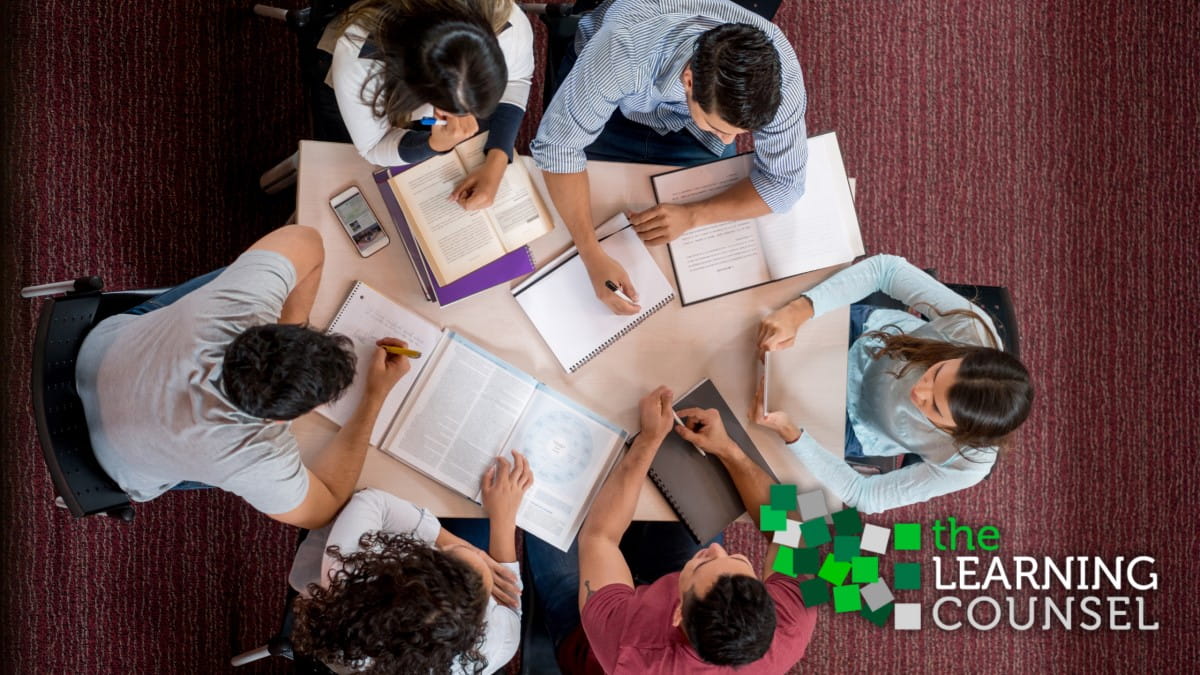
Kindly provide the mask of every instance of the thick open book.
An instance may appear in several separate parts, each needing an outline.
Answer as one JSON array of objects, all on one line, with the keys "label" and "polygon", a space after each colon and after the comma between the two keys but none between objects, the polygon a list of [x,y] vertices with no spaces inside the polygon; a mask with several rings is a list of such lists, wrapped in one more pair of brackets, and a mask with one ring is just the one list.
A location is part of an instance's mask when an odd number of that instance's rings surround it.
[{"label": "thick open book", "polygon": [[550,232],[555,225],[521,161],[507,166],[492,207],[477,211],[468,211],[448,197],[454,188],[473,170],[485,162],[483,147],[488,135],[481,134],[460,144],[447,154],[433,157],[391,177],[389,183],[438,283],[444,286]]},{"label": "thick open book", "polygon": [[[851,189],[834,132],[808,138],[808,158],[805,193],[789,212],[705,226],[689,231],[668,246],[683,306],[851,260],[864,252]],[[652,180],[658,203],[687,203],[712,197],[750,174],[754,154],[745,154],[656,176]]]},{"label": "thick open book", "polygon": [[[379,415],[375,430],[386,429],[381,442],[371,439],[381,450],[476,502],[480,501],[480,479],[497,457],[518,450],[527,455],[534,474],[534,484],[526,494],[517,515],[517,526],[564,551],[568,549],[604,479],[619,458],[627,433],[451,330],[442,329],[358,282],[329,329],[351,336],[358,351],[370,351],[377,337],[392,334],[421,341],[410,343],[424,354],[413,362],[413,370],[394,388]],[[348,401],[337,404],[339,411],[318,410],[341,424],[353,410]],[[357,377],[351,395],[361,398],[362,377]]]}]

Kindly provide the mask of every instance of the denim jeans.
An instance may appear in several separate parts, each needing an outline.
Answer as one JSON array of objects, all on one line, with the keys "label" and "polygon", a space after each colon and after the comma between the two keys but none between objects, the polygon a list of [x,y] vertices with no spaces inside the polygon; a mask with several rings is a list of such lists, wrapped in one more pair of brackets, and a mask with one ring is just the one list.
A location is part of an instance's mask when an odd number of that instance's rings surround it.
[{"label": "denim jeans", "polygon": [[463,539],[480,550],[487,551],[490,544],[490,521],[486,518],[442,518],[438,520],[442,527],[451,533]]},{"label": "denim jeans", "polygon": [[[580,586],[577,538],[565,553],[533,536],[525,534],[525,556],[545,619],[547,627],[557,647],[580,623],[578,596]],[[664,575],[676,572],[704,546],[695,543],[685,526],[677,522],[633,522],[621,540],[620,548],[630,568],[635,585],[651,584]],[[723,532],[710,542],[724,543]]]},{"label": "denim jeans", "polygon": [[[659,164],[685,167],[734,156],[736,152],[736,144],[728,144],[721,155],[715,155],[688,131],[682,130],[664,135],[645,125],[629,120],[617,109],[613,113],[598,137],[584,150],[588,160]],[[569,49],[558,69],[557,78],[561,84],[578,58],[573,49]]]},{"label": "denim jeans", "polygon": [[213,271],[186,281],[124,312],[126,314],[142,315],[167,306],[177,301],[191,292],[203,286],[217,277],[226,267],[222,267]]}]

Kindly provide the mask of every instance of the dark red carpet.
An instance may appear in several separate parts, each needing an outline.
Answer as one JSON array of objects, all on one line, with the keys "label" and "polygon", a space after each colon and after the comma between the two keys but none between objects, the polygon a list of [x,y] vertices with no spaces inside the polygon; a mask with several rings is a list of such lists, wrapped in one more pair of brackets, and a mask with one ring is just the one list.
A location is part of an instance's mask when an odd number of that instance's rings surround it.
[{"label": "dark red carpet", "polygon": [[[824,609],[802,670],[838,672],[1164,672],[1192,670],[1198,659],[1196,586],[1199,381],[1196,368],[1200,149],[1200,5],[1192,1],[1123,3],[1048,0],[994,3],[960,1],[842,2],[791,0],[776,17],[797,47],[808,83],[810,131],[837,130],[848,168],[859,179],[858,210],[869,251],[899,253],[951,280],[1008,285],[1017,299],[1025,358],[1040,387],[1033,417],[993,479],[975,489],[870,520],[877,523],[945,517],[1001,527],[1004,555],[1152,555],[1161,586],[1145,596],[1158,632],[1016,631],[894,633]],[[259,194],[257,175],[290,152],[308,127],[297,74],[293,37],[280,25],[251,16],[249,0],[127,3],[43,1],[10,3],[1,51],[4,76],[4,324],[8,363],[3,490],[3,672],[92,673],[222,672],[230,655],[264,640],[276,625],[294,534],[224,493],[173,494],[140,508],[132,527],[98,518],[77,522],[56,507],[35,439],[26,383],[36,304],[15,300],[16,287],[97,272],[114,288],[167,285],[226,263],[258,236],[285,222],[294,198]],[[247,667],[244,672],[287,671],[284,661]],[[736,529],[730,544],[753,539],[745,529]]]}]

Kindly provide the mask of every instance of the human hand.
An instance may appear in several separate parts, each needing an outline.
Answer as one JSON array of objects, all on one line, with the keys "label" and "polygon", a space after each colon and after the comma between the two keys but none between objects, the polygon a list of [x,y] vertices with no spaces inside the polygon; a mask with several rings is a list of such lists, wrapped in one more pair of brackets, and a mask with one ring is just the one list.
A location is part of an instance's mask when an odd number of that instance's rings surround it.
[{"label": "human hand", "polygon": [[[583,259],[597,298],[617,314],[630,315],[639,313],[642,309],[637,303],[638,295],[624,268],[613,258],[597,247],[595,253],[586,255]],[[610,280],[633,302],[628,302],[606,286]]]},{"label": "human hand", "polygon": [[762,403],[763,397],[764,381],[760,378],[750,413],[750,417],[755,423],[768,428],[778,433],[785,443],[792,443],[799,439],[802,431],[791,422],[786,413],[780,411],[770,412],[764,412]]},{"label": "human hand", "polygon": [[445,121],[445,125],[433,125],[430,130],[429,147],[437,152],[447,152],[459,143],[475,135],[478,131],[478,122],[473,115],[455,115],[436,109],[433,116],[438,120]]},{"label": "human hand", "polygon": [[465,210],[472,211],[489,207],[493,204],[507,165],[507,156],[502,152],[489,152],[484,164],[471,171],[463,181],[456,186],[449,196],[450,200],[458,202]]},{"label": "human hand", "polygon": [[408,344],[404,341],[396,338],[388,337],[377,340],[376,344],[378,348],[372,355],[372,361],[368,372],[366,384],[366,394],[370,397],[384,398],[401,378],[410,371],[411,363],[407,356],[389,353],[381,347],[388,346],[407,348]]},{"label": "human hand", "polygon": [[516,515],[525,492],[532,485],[534,477],[526,457],[515,449],[512,453],[513,461],[512,465],[503,457],[497,457],[495,463],[485,473],[481,480],[482,503],[484,511],[492,522],[492,527],[514,528]]},{"label": "human hand", "polygon": [[663,245],[675,239],[698,224],[694,207],[684,204],[661,204],[640,212],[627,212],[627,217],[638,233],[639,237],[648,245]]},{"label": "human hand", "polygon": [[671,404],[673,395],[670,389],[665,386],[659,386],[642,398],[639,402],[639,417],[642,435],[648,440],[659,444],[672,429],[674,425],[673,409]]},{"label": "human hand", "polygon": [[771,351],[789,348],[794,344],[796,334],[800,326],[813,316],[813,307],[811,301],[806,297],[802,297],[769,314],[761,321],[757,337],[758,349],[762,351]]},{"label": "human hand", "polygon": [[702,409],[693,407],[677,411],[686,426],[676,425],[675,430],[680,436],[705,452],[723,459],[732,459],[743,451],[728,435],[719,412],[714,409]]},{"label": "human hand", "polygon": [[482,556],[493,576],[493,583],[492,596],[500,604],[512,608],[520,607],[520,591],[515,574],[509,569],[486,553],[481,551]]}]

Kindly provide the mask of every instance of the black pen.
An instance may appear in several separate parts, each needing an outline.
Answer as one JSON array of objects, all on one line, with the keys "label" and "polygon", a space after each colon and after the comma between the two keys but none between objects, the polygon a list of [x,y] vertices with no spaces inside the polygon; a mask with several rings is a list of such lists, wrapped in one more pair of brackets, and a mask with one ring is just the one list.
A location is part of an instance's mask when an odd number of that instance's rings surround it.
[{"label": "black pen", "polygon": [[617,295],[621,299],[631,304],[636,304],[633,300],[620,290],[620,288],[611,280],[606,280],[605,285],[608,289]]}]

